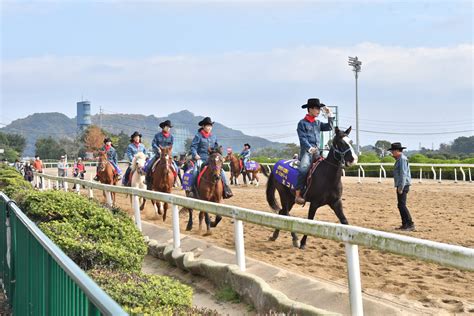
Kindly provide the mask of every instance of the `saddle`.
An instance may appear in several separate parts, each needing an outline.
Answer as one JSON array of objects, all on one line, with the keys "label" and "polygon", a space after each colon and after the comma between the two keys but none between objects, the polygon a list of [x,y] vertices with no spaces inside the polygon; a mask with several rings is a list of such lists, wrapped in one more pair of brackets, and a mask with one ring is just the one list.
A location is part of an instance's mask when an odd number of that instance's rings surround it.
[{"label": "saddle", "polygon": [[309,192],[311,185],[312,181],[312,177],[316,169],[324,159],[322,156],[320,156],[313,161],[310,169],[307,176],[306,181],[306,187],[305,192],[303,196],[306,200],[306,196],[307,192]]}]

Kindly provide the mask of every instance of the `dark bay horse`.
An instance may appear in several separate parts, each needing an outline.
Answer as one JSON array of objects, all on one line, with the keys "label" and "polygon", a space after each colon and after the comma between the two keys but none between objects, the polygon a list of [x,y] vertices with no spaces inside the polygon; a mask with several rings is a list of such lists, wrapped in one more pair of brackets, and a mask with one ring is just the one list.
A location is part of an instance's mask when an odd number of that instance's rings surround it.
[{"label": "dark bay horse", "polygon": [[[341,179],[343,165],[350,166],[357,163],[357,157],[351,145],[351,141],[348,137],[352,127],[343,132],[336,127],[334,136],[328,156],[321,162],[312,175],[311,185],[305,197],[306,201],[310,203],[308,214],[308,219],[314,219],[317,209],[322,206],[329,205],[338,218],[341,224],[349,224],[344,214],[341,198],[343,189]],[[273,210],[278,211],[280,215],[288,216],[290,211],[295,203],[294,191],[276,181],[273,171],[269,176],[266,168],[262,168],[263,172],[268,178],[266,193],[267,202]],[[295,233],[292,231],[293,246],[298,247],[298,239]],[[306,243],[307,237],[306,235],[301,239],[300,248],[304,250]],[[279,194],[282,207],[279,207],[275,197],[275,189]],[[278,238],[279,230],[275,230],[270,240],[274,241]]]},{"label": "dark bay horse", "polygon": [[[175,181],[175,176],[173,171],[172,156],[172,147],[160,147],[161,152],[159,160],[152,174],[151,189],[158,192],[171,193],[171,191]],[[167,220],[166,219],[168,207],[168,203],[159,202],[152,200],[152,203],[155,209],[155,212],[159,215],[163,214],[163,221]]]},{"label": "dark bay horse", "polygon": [[[115,172],[115,170],[111,163],[108,161],[107,157],[107,153],[104,151],[100,151],[99,154],[99,160],[98,164],[97,173],[99,180],[102,184],[116,185],[118,181],[118,176]],[[111,193],[113,204],[115,204],[115,192],[111,192]],[[105,192],[104,190],[103,194],[105,198],[106,197]]]},{"label": "dark bay horse", "polygon": [[[214,150],[209,149],[209,157],[207,163],[207,168],[203,173],[197,186],[198,199],[209,201],[217,203],[221,203],[223,196],[223,184],[221,176],[221,172],[224,161],[222,154],[222,148],[220,147]],[[202,231],[202,221],[205,220],[206,226],[206,232],[204,236],[211,235],[210,227],[216,227],[223,217],[217,215],[215,220],[212,223],[207,212],[200,211],[199,216],[199,231]],[[189,214],[189,218],[186,230],[192,230],[192,210],[188,208]]]}]

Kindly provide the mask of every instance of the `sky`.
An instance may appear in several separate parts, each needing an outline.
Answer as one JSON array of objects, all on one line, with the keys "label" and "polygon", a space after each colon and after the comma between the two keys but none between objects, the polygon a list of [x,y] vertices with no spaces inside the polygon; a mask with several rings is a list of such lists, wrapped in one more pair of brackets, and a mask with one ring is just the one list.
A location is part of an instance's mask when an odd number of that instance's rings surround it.
[{"label": "sky", "polygon": [[355,79],[347,60],[349,56],[358,56],[363,63],[358,82],[360,141],[362,145],[374,144],[377,140],[400,141],[410,149],[438,147],[440,143],[448,143],[457,137],[474,135],[473,94],[474,79],[473,56],[473,1],[260,1],[89,1],[85,0],[37,1],[1,0],[1,94],[0,125],[37,112],[61,112],[73,118],[76,114],[76,101],[91,100],[93,114],[103,107],[104,113],[129,113],[162,116],[186,109],[252,135],[283,142],[297,142],[296,125],[306,112],[300,107],[309,98],[320,98],[326,105],[338,107],[340,127],[356,126]]}]

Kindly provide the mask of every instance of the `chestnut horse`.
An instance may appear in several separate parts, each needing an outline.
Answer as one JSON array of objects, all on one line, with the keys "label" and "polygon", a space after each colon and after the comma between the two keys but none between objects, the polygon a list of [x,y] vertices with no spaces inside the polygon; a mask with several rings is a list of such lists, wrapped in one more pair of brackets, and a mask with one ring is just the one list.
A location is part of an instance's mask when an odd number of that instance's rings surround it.
[{"label": "chestnut horse", "polygon": [[[224,161],[222,154],[222,146],[214,150],[209,149],[209,156],[206,169],[201,176],[200,180],[197,185],[197,190],[198,198],[202,200],[209,201],[217,203],[221,203],[223,196],[223,184],[221,176],[221,172]],[[211,235],[210,227],[216,227],[223,217],[216,215],[215,221],[211,222],[207,212],[200,211],[199,216],[199,231],[202,231],[202,220],[205,219],[206,226],[207,230],[204,236]],[[189,221],[186,230],[192,230],[192,210],[188,208],[189,214]]]},{"label": "chestnut horse", "polygon": [[238,158],[231,152],[229,152],[225,159],[226,162],[229,162],[230,168],[230,184],[239,185],[238,180],[238,178],[241,172],[240,163]]},{"label": "chestnut horse", "polygon": [[[111,185],[116,185],[118,181],[118,176],[115,172],[115,170],[112,164],[108,161],[107,157],[107,153],[104,151],[100,151],[99,154],[99,160],[98,164],[97,173],[100,183]],[[115,192],[111,192],[111,193],[113,204],[115,204]],[[104,190],[103,194],[105,198],[106,197],[105,192]]]},{"label": "chestnut horse", "polygon": [[[161,153],[160,158],[155,168],[152,172],[152,176],[151,189],[155,191],[167,193],[171,193],[175,180],[175,176],[173,171],[172,156],[172,147],[164,147],[164,148],[160,146]],[[152,200],[153,205],[158,216],[159,215],[163,214],[163,221],[167,220],[166,219],[167,211],[168,207],[168,203],[159,202]]]}]

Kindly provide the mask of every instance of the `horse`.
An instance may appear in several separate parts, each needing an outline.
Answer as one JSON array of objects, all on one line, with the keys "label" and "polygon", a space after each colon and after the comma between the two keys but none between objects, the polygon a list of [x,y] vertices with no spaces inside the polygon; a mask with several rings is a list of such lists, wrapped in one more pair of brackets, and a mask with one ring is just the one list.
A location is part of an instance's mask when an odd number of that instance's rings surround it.
[{"label": "horse", "polygon": [[[97,173],[100,183],[111,185],[116,185],[118,181],[118,176],[115,172],[115,170],[111,163],[108,161],[107,157],[107,153],[104,151],[100,151],[99,154],[99,159],[98,164]],[[113,204],[115,204],[115,192],[111,192],[111,193]],[[103,194],[105,198],[106,197],[105,192],[104,190]]]},{"label": "horse", "polygon": [[244,169],[242,172],[243,176],[244,184],[247,184],[246,177],[248,177],[250,184],[254,184],[255,181],[255,186],[259,187],[259,180],[258,173],[262,170],[261,165],[255,162],[257,165],[257,166],[254,170],[250,170]]},{"label": "horse", "polygon": [[[342,170],[342,166],[350,166],[357,163],[357,157],[351,144],[352,142],[348,136],[351,130],[351,126],[345,131],[340,130],[336,126],[335,133],[329,153],[326,159],[322,160],[312,174],[310,185],[306,193],[305,198],[310,204],[308,215],[308,219],[314,219],[317,209],[322,206],[329,205],[338,218],[341,224],[348,224],[348,221],[344,214],[342,202],[341,198],[343,189],[341,180]],[[268,203],[273,210],[278,211],[280,215],[289,216],[289,213],[295,203],[294,191],[282,184],[276,181],[274,171],[269,174],[265,168],[262,168],[263,172],[268,178],[266,193],[266,198]],[[291,232],[294,247],[298,247],[298,239],[295,233]],[[300,249],[305,249],[307,237],[305,234],[300,243]],[[278,238],[279,230],[275,230],[269,240],[274,241]],[[279,207],[275,197],[275,189],[279,194],[282,207]]]},{"label": "horse", "polygon": [[[224,161],[222,154],[222,147],[212,150],[208,148],[209,156],[205,170],[201,171],[200,180],[197,181],[197,198],[203,200],[217,203],[221,203],[223,196],[223,180],[221,177],[221,172]],[[200,211],[199,216],[199,231],[202,231],[202,222],[204,217],[206,225],[206,232],[203,236],[207,236],[211,235],[210,227],[216,227],[223,218],[217,214],[215,219],[212,223],[207,212]],[[186,230],[189,231],[192,229],[193,220],[192,219],[192,209],[188,209],[189,214],[189,218]]]},{"label": "horse", "polygon": [[[138,152],[134,157],[132,161],[131,167],[130,178],[131,188],[146,189],[145,179],[146,173],[144,170],[144,167],[146,163],[146,155],[142,152]],[[140,198],[141,200],[140,210],[143,210],[146,202],[145,198]],[[130,197],[133,206],[132,198],[132,194]]]},{"label": "horse", "polygon": [[[159,161],[157,163],[155,168],[152,172],[151,190],[161,192],[167,193],[171,193],[175,180],[175,175],[173,170],[172,157],[171,153],[172,147],[160,147],[161,152]],[[155,209],[156,215],[163,215],[163,221],[167,220],[166,219],[167,211],[168,207],[168,203],[159,202],[152,200],[152,203]]]},{"label": "horse", "polygon": [[[239,185],[238,180],[238,178],[241,172],[241,169],[239,159],[231,152],[229,152],[225,159],[226,162],[229,162],[230,168],[230,184],[237,185]],[[245,177],[244,175],[244,182],[246,182]]]}]

